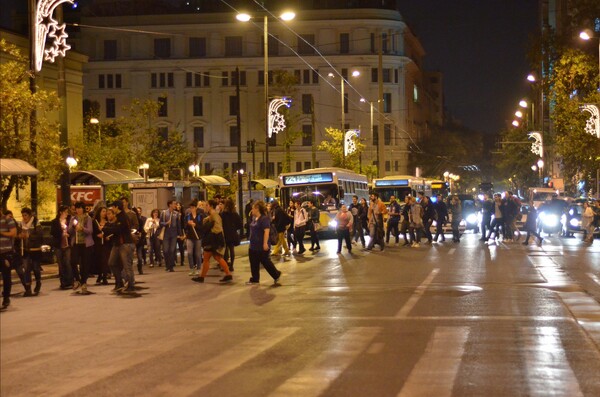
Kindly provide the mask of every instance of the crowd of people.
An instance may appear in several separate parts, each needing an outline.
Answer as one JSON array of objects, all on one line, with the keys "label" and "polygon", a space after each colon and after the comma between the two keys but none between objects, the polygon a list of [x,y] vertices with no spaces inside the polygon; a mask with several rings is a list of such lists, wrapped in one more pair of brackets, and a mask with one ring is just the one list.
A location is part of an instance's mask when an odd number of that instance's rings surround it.
[{"label": "crowd of people", "polygon": [[[178,251],[182,267],[186,256],[192,281],[203,283],[210,267],[210,260],[214,259],[224,274],[219,282],[228,283],[233,280],[235,249],[241,242],[242,234],[249,239],[249,257],[251,276],[246,284],[252,285],[260,283],[260,264],[278,284],[282,275],[271,260],[272,256],[304,255],[305,251],[305,236],[310,237],[310,251],[320,251],[319,231],[321,226],[319,208],[310,200],[293,200],[283,209],[276,199],[268,203],[250,200],[245,209],[247,224],[244,234],[242,220],[232,199],[216,197],[207,201],[192,200],[186,208],[174,200],[169,201],[166,210],[153,209],[148,217],[143,216],[141,208],[131,207],[127,197],[106,205],[99,202],[93,209],[81,202],[59,207],[56,217],[51,223],[52,248],[58,264],[60,287],[88,295],[88,278],[96,275],[96,284],[108,285],[109,278],[114,279],[114,294],[135,293],[134,259],[137,263],[138,276],[142,274],[144,267],[164,267],[166,272],[174,272]],[[461,202],[457,195],[445,199],[439,194],[434,201],[420,191],[416,197],[406,196],[402,206],[393,195],[386,206],[376,193],[371,194],[369,202],[354,195],[349,205],[341,204],[336,214],[337,253],[341,255],[343,244],[350,254],[354,245],[361,244],[364,250],[371,251],[377,244],[382,252],[393,236],[396,245],[400,245],[400,235],[404,241],[403,246],[419,247],[424,238],[426,244],[445,241],[445,225],[450,223],[453,243],[460,243],[462,214]],[[43,241],[42,226],[30,208],[22,208],[22,221],[16,222],[10,211],[0,212],[0,264],[3,280],[3,308],[10,304],[12,269],[16,272],[25,290],[24,297],[37,296],[42,288],[41,265]],[[501,237],[504,243],[517,241],[526,233],[523,244],[527,246],[532,235],[539,246],[543,243],[537,209],[533,205],[527,206],[527,219],[521,232],[517,226],[517,218],[523,214],[521,200],[510,192],[504,194],[484,195],[481,205],[480,241],[494,245]],[[585,202],[583,214],[584,241],[592,242],[600,211]]]}]

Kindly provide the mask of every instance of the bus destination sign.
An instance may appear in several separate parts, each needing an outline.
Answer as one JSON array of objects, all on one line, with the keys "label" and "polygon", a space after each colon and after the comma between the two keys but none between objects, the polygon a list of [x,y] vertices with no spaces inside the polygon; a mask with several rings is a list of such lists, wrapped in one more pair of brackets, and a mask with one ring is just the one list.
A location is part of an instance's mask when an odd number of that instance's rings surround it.
[{"label": "bus destination sign", "polygon": [[297,185],[304,184],[325,183],[329,183],[333,182],[333,173],[315,173],[313,174],[309,174],[293,175],[283,176],[282,180],[284,185]]},{"label": "bus destination sign", "polygon": [[382,179],[384,180],[375,180],[375,187],[382,187],[401,186],[408,186],[408,179],[394,180]]}]

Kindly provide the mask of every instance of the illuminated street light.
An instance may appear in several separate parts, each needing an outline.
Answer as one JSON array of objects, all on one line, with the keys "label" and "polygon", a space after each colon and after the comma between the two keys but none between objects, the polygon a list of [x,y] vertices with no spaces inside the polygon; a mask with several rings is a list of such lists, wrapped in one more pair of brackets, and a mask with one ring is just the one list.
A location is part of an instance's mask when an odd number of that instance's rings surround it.
[{"label": "illuminated street light", "polygon": [[70,169],[76,167],[78,163],[77,159],[71,156],[68,156],[66,159],[66,163],[69,168]]},{"label": "illuminated street light", "polygon": [[519,110],[515,112],[515,116],[519,118],[522,118],[523,117],[523,113]]},{"label": "illuminated street light", "polygon": [[520,106],[523,108],[527,108],[528,106],[528,105],[527,101],[523,100],[522,99],[519,103],[519,107]]},{"label": "illuminated street light", "polygon": [[519,123],[517,120],[513,120],[512,123],[513,126],[515,127],[519,127],[520,124]]},{"label": "illuminated street light", "polygon": [[536,75],[530,74],[527,76],[527,80],[530,82],[536,82],[537,80],[535,76]]}]

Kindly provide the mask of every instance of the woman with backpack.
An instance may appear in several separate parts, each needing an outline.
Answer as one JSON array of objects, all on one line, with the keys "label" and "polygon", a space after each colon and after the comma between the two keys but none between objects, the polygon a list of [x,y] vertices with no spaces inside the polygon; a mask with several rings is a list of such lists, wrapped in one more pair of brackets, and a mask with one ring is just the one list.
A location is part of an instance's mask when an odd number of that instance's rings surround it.
[{"label": "woman with backpack", "polygon": [[259,284],[260,276],[260,265],[262,264],[265,269],[273,279],[275,284],[278,283],[282,273],[274,265],[270,258],[270,251],[271,245],[269,240],[271,220],[264,202],[260,200],[253,203],[251,215],[252,219],[250,226],[250,234],[249,257],[251,272],[251,277],[247,284],[252,285]]}]

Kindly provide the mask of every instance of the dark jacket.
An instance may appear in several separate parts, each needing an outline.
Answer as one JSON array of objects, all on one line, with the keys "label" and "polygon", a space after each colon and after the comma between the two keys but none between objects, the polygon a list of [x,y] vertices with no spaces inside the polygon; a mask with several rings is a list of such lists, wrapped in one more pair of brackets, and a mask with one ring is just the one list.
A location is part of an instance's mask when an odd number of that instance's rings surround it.
[{"label": "dark jacket", "polygon": [[281,233],[285,231],[287,226],[291,223],[289,218],[288,216],[280,206],[277,206],[273,211],[273,223],[278,233]]},{"label": "dark jacket", "polygon": [[527,212],[527,217],[524,228],[525,231],[535,232],[537,229],[537,221],[538,213],[535,207],[531,206]]},{"label": "dark jacket", "polygon": [[238,213],[233,211],[232,212],[224,211],[220,214],[222,219],[223,225],[223,232],[226,245],[236,245],[240,243],[240,235],[238,231],[243,229],[242,219]]},{"label": "dark jacket", "polygon": [[[183,226],[184,224],[184,231],[187,239],[194,240],[198,240],[202,238],[202,221],[204,217],[203,212],[197,210],[195,219],[191,212],[186,213],[184,219]],[[195,226],[192,226],[187,223],[191,220],[195,222]]]},{"label": "dark jacket", "polygon": [[423,216],[422,218],[424,223],[431,221],[436,219],[436,213],[433,204],[429,198],[426,205],[424,202],[419,203],[423,209]]},{"label": "dark jacket", "polygon": [[437,201],[434,205],[434,208],[437,214],[437,221],[443,223],[447,221],[448,217],[448,209],[446,204],[443,200],[439,200],[441,201]]},{"label": "dark jacket", "polygon": [[[21,244],[23,249],[26,254],[28,252],[41,251],[41,247],[43,242],[43,231],[38,219],[34,217],[33,219],[32,226],[28,231],[27,237],[23,239],[15,239],[16,244],[18,244],[20,249]],[[21,224],[19,222],[18,229],[18,233],[22,233]]]},{"label": "dark jacket", "polygon": [[104,228],[105,237],[112,235],[109,241],[115,246],[118,246],[124,244],[133,244],[133,240],[131,236],[131,228],[129,222],[128,216],[122,211],[116,215],[116,219],[114,223],[107,223]]},{"label": "dark jacket", "polygon": [[[51,232],[52,240],[51,244],[53,248],[58,249],[56,248],[61,248],[63,235],[63,231],[60,222],[60,218],[57,217],[51,221]],[[66,221],[67,226],[70,221],[70,216],[67,216]]]}]

